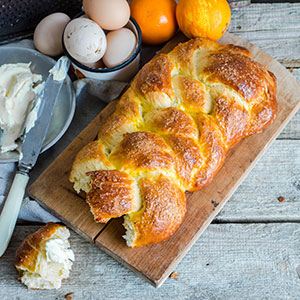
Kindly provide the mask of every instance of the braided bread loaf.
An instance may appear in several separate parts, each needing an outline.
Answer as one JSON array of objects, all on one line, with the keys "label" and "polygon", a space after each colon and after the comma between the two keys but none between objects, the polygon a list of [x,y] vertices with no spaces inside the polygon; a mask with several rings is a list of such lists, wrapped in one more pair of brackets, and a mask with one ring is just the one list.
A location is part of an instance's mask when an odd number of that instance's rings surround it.
[{"label": "braided bread loaf", "polygon": [[74,162],[69,180],[74,183],[74,188],[78,193],[81,189],[87,193],[86,199],[96,222],[104,222],[125,215],[124,225],[127,230],[125,238],[129,247],[138,247],[160,242],[171,236],[180,226],[185,214],[185,191],[197,191],[207,185],[214,177],[224,162],[226,151],[245,137],[260,132],[272,122],[276,113],[276,77],[259,64],[252,61],[248,50],[234,45],[221,45],[216,42],[198,38],[179,45],[167,54],[160,54],[143,67],[133,80],[129,89],[122,95],[113,114],[108,117],[99,130],[98,138],[84,147],[78,154]]}]

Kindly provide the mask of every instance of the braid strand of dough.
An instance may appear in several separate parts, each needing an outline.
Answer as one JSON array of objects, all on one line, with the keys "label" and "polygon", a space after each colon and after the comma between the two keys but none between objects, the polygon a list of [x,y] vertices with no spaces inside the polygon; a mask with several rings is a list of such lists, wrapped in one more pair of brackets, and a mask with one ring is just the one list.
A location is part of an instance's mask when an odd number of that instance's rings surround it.
[{"label": "braid strand of dough", "polygon": [[198,38],[179,45],[167,54],[160,54],[143,67],[134,79],[130,87],[121,97],[114,112],[101,126],[97,139],[84,147],[78,154],[74,162],[70,177],[76,191],[86,191],[86,198],[96,222],[103,222],[125,215],[124,225],[127,230],[125,238],[129,247],[138,247],[160,242],[171,236],[178,228],[182,222],[185,214],[185,191],[197,191],[209,184],[224,163],[226,151],[247,136],[260,132],[273,122],[276,112],[276,77],[259,64],[252,61],[248,50],[234,45],[221,45],[216,42]]}]

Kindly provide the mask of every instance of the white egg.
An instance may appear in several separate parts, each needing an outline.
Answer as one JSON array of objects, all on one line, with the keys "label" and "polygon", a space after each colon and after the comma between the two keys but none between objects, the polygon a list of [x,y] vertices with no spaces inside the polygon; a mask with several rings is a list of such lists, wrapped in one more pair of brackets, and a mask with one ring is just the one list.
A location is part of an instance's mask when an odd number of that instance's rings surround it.
[{"label": "white egg", "polygon": [[66,27],[64,34],[64,44],[67,50],[72,57],[81,63],[85,64],[88,63],[88,64],[93,63],[101,59],[105,52],[107,44],[105,34],[98,24],[89,19],[85,18],[80,18],[72,20]]},{"label": "white egg", "polygon": [[103,57],[103,61],[106,66],[110,68],[121,64],[127,60],[133,53],[136,47],[137,40],[135,34],[130,30],[126,28],[121,28],[121,29],[109,32],[107,35],[107,49]]},{"label": "white egg", "polygon": [[63,13],[53,13],[42,19],[35,29],[34,34],[33,41],[34,39],[34,44],[37,50],[47,55],[54,56],[59,55],[63,53],[62,42],[62,37],[63,31],[65,27],[70,20],[69,16]]}]

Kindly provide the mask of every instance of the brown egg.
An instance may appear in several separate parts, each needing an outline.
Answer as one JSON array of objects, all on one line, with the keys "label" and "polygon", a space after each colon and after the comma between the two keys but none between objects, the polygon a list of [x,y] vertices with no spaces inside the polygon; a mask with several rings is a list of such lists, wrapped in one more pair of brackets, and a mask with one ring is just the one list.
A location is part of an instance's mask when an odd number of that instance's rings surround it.
[{"label": "brown egg", "polygon": [[102,59],[105,65],[110,68],[120,65],[124,62],[131,56],[134,51],[136,47],[136,37],[132,31],[126,28],[122,28],[117,30],[109,32],[107,35],[107,48],[105,53]]},{"label": "brown egg", "polygon": [[116,30],[124,26],[128,23],[130,16],[130,8],[128,2],[125,0],[83,0],[83,6],[85,13],[91,19],[99,25],[102,29],[109,30]]},{"label": "brown egg", "polygon": [[97,69],[101,68],[105,68],[105,66],[102,60],[98,60],[97,62],[88,64],[88,63],[83,64],[91,68]]},{"label": "brown egg", "polygon": [[62,42],[62,37],[63,31],[67,24],[70,20],[69,16],[63,13],[53,13],[42,19],[35,29],[34,34],[34,44],[37,50],[45,54],[50,56],[54,56],[59,55],[63,53]]}]

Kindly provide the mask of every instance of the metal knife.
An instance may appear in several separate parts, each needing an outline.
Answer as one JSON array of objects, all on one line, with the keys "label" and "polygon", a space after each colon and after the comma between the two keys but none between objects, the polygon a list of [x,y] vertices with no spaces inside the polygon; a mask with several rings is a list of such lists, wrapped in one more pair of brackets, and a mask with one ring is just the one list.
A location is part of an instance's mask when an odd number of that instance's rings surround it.
[{"label": "metal knife", "polygon": [[54,67],[50,70],[50,74],[47,79],[43,90],[39,96],[41,100],[37,115],[37,119],[33,127],[29,131],[25,133],[17,171],[0,216],[0,257],[4,254],[13,233],[27,184],[29,180],[29,172],[34,167],[39,155],[49,127],[56,101],[67,74],[70,63],[67,57],[63,56],[57,62]]}]

